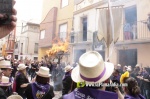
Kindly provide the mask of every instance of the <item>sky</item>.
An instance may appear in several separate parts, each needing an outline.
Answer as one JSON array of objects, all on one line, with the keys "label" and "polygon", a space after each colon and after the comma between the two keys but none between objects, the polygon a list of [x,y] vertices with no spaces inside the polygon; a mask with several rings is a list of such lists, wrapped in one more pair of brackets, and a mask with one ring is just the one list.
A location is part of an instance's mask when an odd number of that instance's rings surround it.
[{"label": "sky", "polygon": [[16,3],[14,7],[17,11],[17,31],[16,29],[17,34],[21,34],[18,32],[20,31],[22,22],[24,23],[30,20],[31,20],[37,23],[40,23],[42,16],[42,0],[16,0]]},{"label": "sky", "polygon": [[27,21],[31,19],[36,19],[40,20],[41,19],[42,7],[42,0],[16,0],[15,9],[16,7],[17,12],[17,16],[18,20],[22,20]]}]

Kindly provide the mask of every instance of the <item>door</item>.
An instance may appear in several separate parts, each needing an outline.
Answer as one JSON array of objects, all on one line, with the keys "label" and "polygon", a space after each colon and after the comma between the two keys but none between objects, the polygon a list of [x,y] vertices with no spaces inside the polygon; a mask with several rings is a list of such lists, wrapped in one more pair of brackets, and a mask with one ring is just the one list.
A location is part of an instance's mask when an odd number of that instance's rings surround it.
[{"label": "door", "polygon": [[119,50],[119,62],[122,66],[126,66],[124,65],[128,66],[130,65],[130,66],[134,67],[137,63],[137,49],[130,49],[126,50]]},{"label": "door", "polygon": [[105,51],[98,51],[101,55],[104,61],[105,61]]},{"label": "door", "polygon": [[74,50],[74,61],[77,62],[78,62],[81,55],[87,51],[84,49],[80,49],[78,50]]}]

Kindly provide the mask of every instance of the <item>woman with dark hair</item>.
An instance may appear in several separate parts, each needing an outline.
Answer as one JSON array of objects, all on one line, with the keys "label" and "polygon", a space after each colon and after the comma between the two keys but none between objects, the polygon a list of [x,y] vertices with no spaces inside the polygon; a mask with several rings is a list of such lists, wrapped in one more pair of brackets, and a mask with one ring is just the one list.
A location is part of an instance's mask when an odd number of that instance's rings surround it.
[{"label": "woman with dark hair", "polygon": [[147,99],[143,97],[140,93],[141,93],[140,90],[140,89],[137,82],[133,77],[129,77],[129,72],[125,72],[122,76],[121,74],[120,82],[123,84],[126,84],[128,86],[123,86],[123,89],[125,93],[125,95],[124,99]]},{"label": "woman with dark hair", "polygon": [[23,96],[21,97],[25,99],[26,98],[24,94],[26,88],[29,82],[28,79],[26,69],[27,65],[26,67],[25,64],[19,64],[17,69],[18,71],[16,74],[15,80],[16,84],[16,92],[21,96]]},{"label": "woman with dark hair", "polygon": [[37,75],[35,79],[35,82],[28,85],[27,88],[25,92],[27,99],[52,99],[54,97],[53,86],[52,87],[49,83],[51,74],[49,74],[49,69],[47,67],[43,67],[41,66],[38,72],[36,72]]}]

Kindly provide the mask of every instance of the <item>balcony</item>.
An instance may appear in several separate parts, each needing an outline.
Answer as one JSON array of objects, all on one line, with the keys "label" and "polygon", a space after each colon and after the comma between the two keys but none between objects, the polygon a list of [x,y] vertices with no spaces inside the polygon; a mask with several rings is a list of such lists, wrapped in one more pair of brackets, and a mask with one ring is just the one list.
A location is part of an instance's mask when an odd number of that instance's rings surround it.
[{"label": "balcony", "polygon": [[78,32],[70,33],[70,43],[73,43],[71,44],[76,43],[85,43],[90,42],[88,43],[93,42],[93,32],[89,31],[76,31]]},{"label": "balcony", "polygon": [[127,33],[128,32],[124,32],[123,27],[126,25],[122,25],[120,30],[120,34],[118,42],[137,42],[150,41],[150,30],[148,29],[146,21],[145,22],[143,21],[140,21],[136,22],[136,24],[130,26],[132,27],[128,30],[131,30]]}]

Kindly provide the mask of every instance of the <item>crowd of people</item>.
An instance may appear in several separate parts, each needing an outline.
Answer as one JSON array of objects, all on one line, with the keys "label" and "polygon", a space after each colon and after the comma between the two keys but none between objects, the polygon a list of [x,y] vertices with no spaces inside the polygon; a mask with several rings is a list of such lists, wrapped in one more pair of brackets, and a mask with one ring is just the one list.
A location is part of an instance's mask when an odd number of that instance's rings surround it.
[{"label": "crowd of people", "polygon": [[[11,98],[13,94],[14,97],[22,96],[18,99],[41,99],[43,98],[41,97],[46,97],[42,99],[51,99],[55,96],[54,95],[53,86],[50,85],[50,76],[51,76],[49,68],[43,66],[37,67],[35,68],[39,69],[31,72],[34,73],[35,73],[33,78],[31,79],[33,80],[29,80],[29,73],[28,75],[29,66],[25,65],[25,63],[18,63],[17,60],[12,61],[6,60],[2,58],[1,57],[0,64],[0,99],[6,99],[10,96]],[[33,70],[35,69],[33,63],[31,63],[32,67],[32,71]],[[16,95],[17,93],[18,95],[18,96]],[[36,78],[35,76],[36,74]]]},{"label": "crowd of people", "polygon": [[[94,51],[90,51],[83,54],[79,59],[79,65],[73,69],[70,71],[72,71],[70,75],[66,81],[69,82],[69,78],[74,82],[77,84],[76,88],[72,91],[72,88],[74,88],[74,83],[68,83],[67,84],[68,86],[71,85],[71,86],[67,92],[70,94],[63,95],[63,99],[81,99],[79,98],[86,99],[150,99],[150,67],[141,67],[138,63],[135,67],[133,66],[122,66],[119,64],[115,66],[111,63],[107,62],[104,62],[101,56],[98,52]],[[109,85],[110,86],[99,85],[102,83]],[[89,85],[94,85],[92,86],[87,86]],[[66,87],[67,90],[69,88],[67,87]],[[64,75],[68,75],[67,73]],[[112,85],[115,84],[116,86]],[[66,82],[62,83],[65,84],[65,83]],[[70,93],[71,90],[72,92]]]},{"label": "crowd of people", "polygon": [[[54,91],[62,91],[62,97],[59,99],[81,99],[79,98],[86,99],[150,99],[150,67],[141,67],[138,63],[133,69],[132,66],[122,66],[119,64],[115,65],[109,62],[104,62],[102,56],[98,52],[94,51],[90,51],[83,54],[79,59],[78,64],[74,65],[66,64],[68,65],[59,64],[55,61],[51,62],[39,61],[28,61],[30,60],[19,61],[15,59],[11,61],[0,58],[0,70],[1,68],[0,75],[0,95],[1,99],[7,99],[8,97],[17,96],[17,95],[22,97],[19,99],[51,99],[55,96]],[[109,86],[105,86],[102,84],[109,84]],[[53,82],[53,86],[49,84]],[[126,84],[126,86],[122,85]],[[111,84],[116,84],[114,85]]]},{"label": "crowd of people", "polygon": [[[50,62],[44,62],[43,60],[39,62],[37,61],[31,61],[27,60],[23,61],[19,61],[15,59],[13,60],[6,60],[1,57],[0,60],[0,99],[51,99],[55,96],[54,91],[62,91],[62,97],[59,99],[150,99],[150,67],[142,67],[138,64],[133,68],[131,68],[135,66],[126,66],[122,67],[119,63],[116,67],[115,65],[109,62],[104,62],[102,56],[98,52],[94,51],[90,51],[85,53],[80,56],[78,64],[74,66],[69,64],[65,65],[55,62],[56,61]],[[12,12],[12,16],[10,16],[12,21],[10,24],[0,25],[0,33],[0,37],[4,37],[8,34],[15,28],[17,19],[15,15],[16,15],[16,11],[13,7]],[[126,38],[130,40],[130,34],[126,30]],[[0,14],[0,18],[3,19],[3,14]],[[52,79],[54,86],[50,85]],[[13,6],[16,2],[13,0]]]}]

